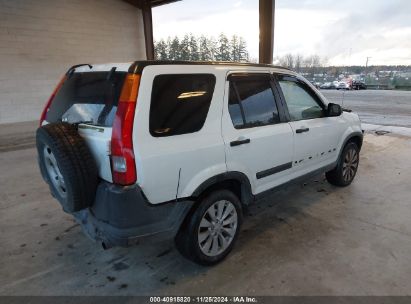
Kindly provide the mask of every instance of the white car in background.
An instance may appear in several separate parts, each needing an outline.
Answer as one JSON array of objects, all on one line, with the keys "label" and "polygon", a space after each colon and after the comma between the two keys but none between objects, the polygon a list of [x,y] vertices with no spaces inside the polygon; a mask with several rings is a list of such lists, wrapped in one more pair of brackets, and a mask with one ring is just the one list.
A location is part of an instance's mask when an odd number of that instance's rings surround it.
[{"label": "white car in background", "polygon": [[338,90],[350,90],[351,88],[349,83],[342,81],[340,82],[339,82],[336,88]]}]

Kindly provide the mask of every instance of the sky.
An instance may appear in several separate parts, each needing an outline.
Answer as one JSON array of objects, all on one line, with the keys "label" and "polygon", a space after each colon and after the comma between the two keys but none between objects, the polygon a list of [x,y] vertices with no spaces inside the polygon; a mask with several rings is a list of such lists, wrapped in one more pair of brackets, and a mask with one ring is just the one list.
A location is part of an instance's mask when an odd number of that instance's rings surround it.
[{"label": "sky", "polygon": [[[306,56],[317,54],[322,57],[328,65],[365,65],[368,56],[370,65],[411,65],[411,0],[276,0],[274,52],[274,57],[282,56],[288,53]],[[180,37],[187,33],[217,37],[222,32],[229,36],[236,34],[245,38],[251,58],[258,59],[258,0],[183,0],[178,2],[154,8],[153,17],[154,39],[157,40],[176,35]]]}]

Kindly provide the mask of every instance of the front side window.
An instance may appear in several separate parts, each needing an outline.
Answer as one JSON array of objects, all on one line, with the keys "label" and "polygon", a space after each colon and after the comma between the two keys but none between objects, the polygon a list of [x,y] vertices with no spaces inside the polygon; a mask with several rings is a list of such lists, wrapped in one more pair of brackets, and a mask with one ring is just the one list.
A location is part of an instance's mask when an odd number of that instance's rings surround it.
[{"label": "front side window", "polygon": [[199,131],[204,125],[210,105],[216,81],[215,76],[211,74],[166,74],[156,76],[153,82],[150,111],[150,133],[155,137],[161,137],[185,134]]},{"label": "front side window", "polygon": [[324,113],[323,109],[309,91],[310,89],[303,84],[296,80],[289,77],[284,77],[279,79],[279,83],[287,105],[291,120],[294,121],[324,117]]},{"label": "front side window", "polygon": [[260,76],[252,75],[248,77],[241,76],[237,78],[233,76],[229,84],[229,111],[234,127],[238,129],[243,128],[248,128],[273,124],[280,122],[278,110],[276,104],[268,75],[262,75]]}]

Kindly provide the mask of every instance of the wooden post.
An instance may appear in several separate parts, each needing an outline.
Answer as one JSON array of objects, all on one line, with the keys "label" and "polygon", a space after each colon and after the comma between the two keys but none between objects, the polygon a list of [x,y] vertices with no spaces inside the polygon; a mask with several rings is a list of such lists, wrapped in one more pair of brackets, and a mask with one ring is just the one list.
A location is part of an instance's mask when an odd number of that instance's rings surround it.
[{"label": "wooden post", "polygon": [[259,63],[272,64],[273,60],[274,36],[274,30],[275,8],[275,0],[259,0]]},{"label": "wooden post", "polygon": [[146,48],[146,59],[149,60],[154,60],[154,48],[153,31],[152,16],[152,12],[151,5],[149,0],[145,0],[142,4],[142,11],[144,27],[145,46]]}]

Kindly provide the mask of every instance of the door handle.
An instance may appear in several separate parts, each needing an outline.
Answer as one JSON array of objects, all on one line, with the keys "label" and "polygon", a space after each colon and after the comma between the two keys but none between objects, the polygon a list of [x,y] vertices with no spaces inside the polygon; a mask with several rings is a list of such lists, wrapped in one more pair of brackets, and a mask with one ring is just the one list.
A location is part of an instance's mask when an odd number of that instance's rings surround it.
[{"label": "door handle", "polygon": [[296,129],[296,133],[301,133],[310,131],[309,130],[309,128],[299,128],[301,129]]},{"label": "door handle", "polygon": [[240,139],[230,142],[230,146],[233,147],[233,146],[237,146],[250,143],[250,139]]}]

